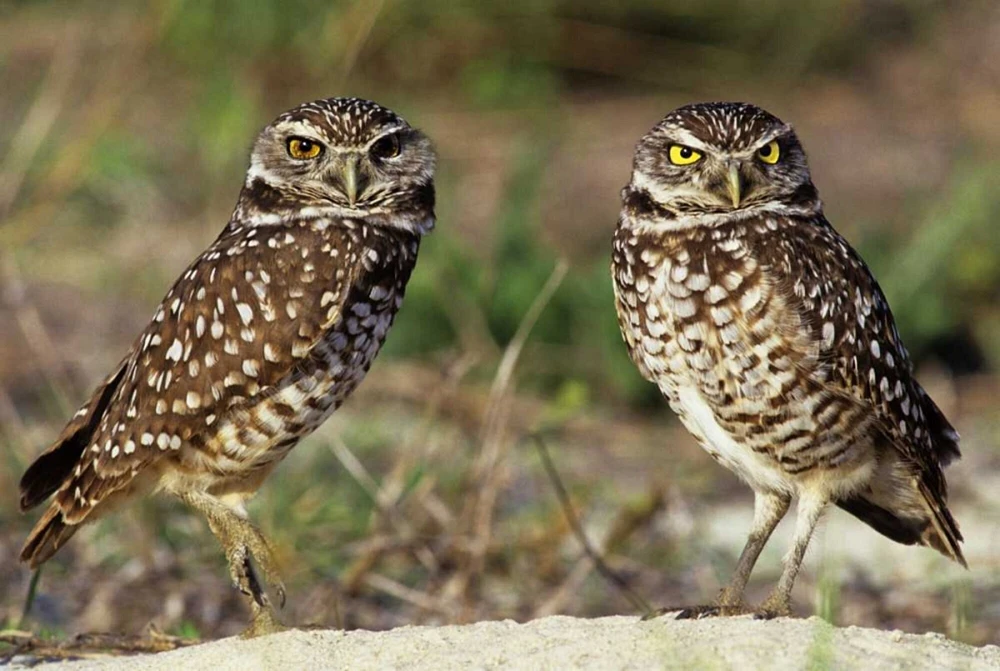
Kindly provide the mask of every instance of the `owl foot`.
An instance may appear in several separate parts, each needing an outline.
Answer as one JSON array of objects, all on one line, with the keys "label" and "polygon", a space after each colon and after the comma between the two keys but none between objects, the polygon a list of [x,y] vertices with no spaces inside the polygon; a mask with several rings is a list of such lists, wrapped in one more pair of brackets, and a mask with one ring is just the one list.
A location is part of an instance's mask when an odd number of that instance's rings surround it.
[{"label": "owl foot", "polygon": [[277,633],[289,629],[280,622],[272,608],[270,606],[262,607],[255,606],[253,615],[249,626],[241,633],[241,638],[248,639],[270,634]]},{"label": "owl foot", "polygon": [[768,620],[778,617],[790,617],[792,614],[790,603],[790,598],[779,593],[774,593],[763,602],[754,613],[755,619]]},{"label": "owl foot", "polygon": [[[270,584],[278,598],[279,607],[284,607],[286,599],[286,590],[277,568],[277,563],[266,540],[261,533],[245,516],[245,511],[240,512],[216,498],[199,491],[185,491],[178,496],[205,516],[212,531],[223,547],[228,561],[230,573],[234,586],[244,594],[251,597],[255,608],[269,607],[270,603],[266,591],[266,584]],[[251,559],[264,575],[267,583],[262,583],[254,572]]]},{"label": "owl foot", "polygon": [[[230,545],[227,555],[233,585],[244,594],[252,598],[258,608],[270,608],[270,601],[265,586],[270,585],[274,591],[280,608],[284,607],[286,600],[286,590],[277,570],[275,561],[270,549],[258,530],[248,522],[238,526],[238,531],[234,529],[236,538]],[[251,558],[263,573],[266,582],[262,582],[257,575],[251,562]]]},{"label": "owl foot", "polygon": [[712,617],[724,617],[751,614],[753,610],[743,605],[696,605],[694,606],[666,607],[658,609],[644,616],[643,621],[654,619],[666,615],[674,614],[674,619],[680,620],[687,619],[700,619]]}]

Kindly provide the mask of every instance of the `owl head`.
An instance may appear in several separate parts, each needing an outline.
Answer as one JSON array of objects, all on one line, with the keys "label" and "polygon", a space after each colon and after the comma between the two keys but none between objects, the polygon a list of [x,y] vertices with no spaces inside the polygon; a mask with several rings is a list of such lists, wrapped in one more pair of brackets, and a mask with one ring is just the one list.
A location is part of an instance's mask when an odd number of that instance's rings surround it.
[{"label": "owl head", "polygon": [[356,98],[331,98],[303,104],[280,115],[259,134],[253,147],[244,190],[245,218],[263,223],[290,216],[374,218],[388,224],[407,228],[425,226],[427,216],[432,216],[434,197],[433,179],[436,161],[435,152],[428,137],[390,110],[373,102]]},{"label": "owl head", "polygon": [[791,127],[761,108],[749,104],[720,102],[693,104],[679,108],[670,113],[640,140],[635,152],[631,182],[626,191],[646,199],[665,213],[689,220],[698,219],[697,215],[724,215],[701,218],[721,223],[733,215],[742,216],[769,211],[779,213],[788,208],[818,205],[816,190],[812,183],[804,151]]}]

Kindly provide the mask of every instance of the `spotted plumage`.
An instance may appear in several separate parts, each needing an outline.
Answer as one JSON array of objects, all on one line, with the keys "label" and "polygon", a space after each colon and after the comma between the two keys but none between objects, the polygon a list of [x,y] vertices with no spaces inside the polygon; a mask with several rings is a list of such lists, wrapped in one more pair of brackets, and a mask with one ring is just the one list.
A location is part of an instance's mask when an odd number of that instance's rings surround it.
[{"label": "spotted plumage", "polygon": [[[239,528],[243,502],[299,440],[320,425],[362,381],[390,328],[416,260],[421,235],[432,229],[434,154],[426,137],[388,109],[364,100],[336,98],[306,104],[281,115],[259,135],[252,152],[250,168],[232,218],[217,240],[183,272],[125,358],[69,423],[54,445],[29,467],[21,482],[21,506],[26,510],[55,493],[55,499],[26,542],[21,558],[35,566],[49,558],[82,524],[131,496],[162,490],[181,497],[206,514],[234,564],[257,552],[256,538],[228,542],[227,538],[260,534]],[[237,565],[234,577],[262,609],[268,604],[253,571]],[[270,559],[254,556],[268,573]]]},{"label": "spotted plumage", "polygon": [[912,366],[882,291],[861,258],[825,219],[803,150],[791,128],[756,106],[734,103],[688,105],[671,113],[639,142],[614,241],[612,269],[620,327],[631,356],[643,376],[657,384],[675,412],[708,453],[747,482],[756,493],[754,524],[735,576],[714,606],[683,611],[688,615],[743,612],[742,592],[759,552],[794,496],[799,498],[795,543],[778,586],[759,611],[770,615],[789,612],[789,593],[813,528],[827,502],[836,503],[894,541],[927,545],[962,563],[961,534],[948,509],[942,467],[958,456],[958,435],[912,375]]}]

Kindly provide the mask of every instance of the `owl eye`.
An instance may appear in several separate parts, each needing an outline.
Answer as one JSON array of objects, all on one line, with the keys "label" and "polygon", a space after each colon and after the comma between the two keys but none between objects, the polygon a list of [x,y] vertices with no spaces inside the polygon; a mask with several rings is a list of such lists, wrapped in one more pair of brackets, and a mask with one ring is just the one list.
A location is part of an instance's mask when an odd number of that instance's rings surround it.
[{"label": "owl eye", "polygon": [[760,148],[757,152],[758,157],[764,162],[768,164],[774,164],[779,160],[780,154],[780,150],[778,142],[775,140],[772,141]]},{"label": "owl eye", "polygon": [[689,147],[682,145],[674,144],[669,147],[668,154],[669,159],[672,164],[681,166],[693,164],[702,158],[701,153]]},{"label": "owl eye", "polygon": [[314,159],[322,153],[323,148],[321,144],[313,140],[299,137],[290,137],[287,142],[287,149],[289,154],[293,159],[302,160]]},{"label": "owl eye", "polygon": [[379,159],[388,159],[396,157],[400,154],[400,141],[397,133],[394,133],[384,136],[373,143],[370,149],[370,153],[375,157]]}]

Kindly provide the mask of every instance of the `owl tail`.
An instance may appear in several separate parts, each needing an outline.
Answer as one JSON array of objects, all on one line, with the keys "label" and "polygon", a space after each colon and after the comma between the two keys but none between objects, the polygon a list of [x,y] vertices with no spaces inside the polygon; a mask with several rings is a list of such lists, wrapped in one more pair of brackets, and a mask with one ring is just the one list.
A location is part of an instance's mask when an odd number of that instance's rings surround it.
[{"label": "owl tail", "polygon": [[961,550],[960,543],[963,538],[956,521],[950,512],[944,499],[939,493],[930,489],[922,480],[918,486],[928,512],[930,522],[921,534],[921,543],[933,548],[967,568],[969,568]]},{"label": "owl tail", "polygon": [[[962,535],[942,496],[929,488],[923,481],[913,481],[913,487],[906,497],[905,506],[899,505],[900,501],[885,501],[884,493],[877,490],[865,492],[837,501],[838,506],[864,522],[883,535],[897,542],[908,545],[918,544],[933,548],[949,558],[968,568],[960,546]],[[906,510],[908,514],[900,514],[889,509]],[[898,497],[898,490],[893,494]]]},{"label": "owl tail", "polygon": [[78,529],[80,525],[69,525],[64,522],[61,508],[54,502],[31,531],[21,550],[20,560],[29,564],[32,568],[36,568],[51,557]]}]

